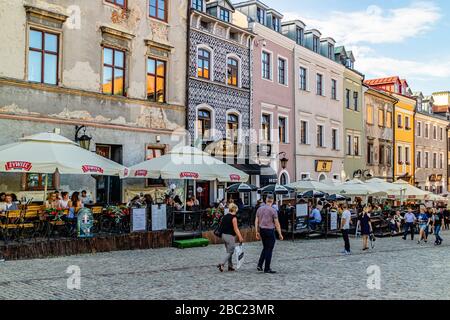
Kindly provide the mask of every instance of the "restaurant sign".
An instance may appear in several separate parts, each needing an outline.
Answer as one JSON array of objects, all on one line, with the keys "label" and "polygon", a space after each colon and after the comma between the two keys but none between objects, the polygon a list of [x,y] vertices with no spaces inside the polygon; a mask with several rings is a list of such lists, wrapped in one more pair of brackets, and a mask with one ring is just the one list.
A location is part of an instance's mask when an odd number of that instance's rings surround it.
[{"label": "restaurant sign", "polygon": [[331,172],[332,168],[333,161],[331,160],[316,160],[315,163],[316,172]]},{"label": "restaurant sign", "polygon": [[180,175],[180,179],[185,179],[183,178],[192,179],[197,179],[199,178],[199,174],[194,172],[181,172]]},{"label": "restaurant sign", "polygon": [[146,170],[136,170],[134,176],[137,177],[146,177],[148,173],[148,171]]},{"label": "restaurant sign", "polygon": [[99,173],[103,174],[104,172],[104,171],[101,167],[89,165],[83,165],[82,167],[82,171],[85,173]]},{"label": "restaurant sign", "polygon": [[230,174],[230,177],[231,181],[240,181],[241,179],[241,177],[239,175],[235,174]]},{"label": "restaurant sign", "polygon": [[8,171],[13,171],[17,170],[20,171],[24,171],[28,172],[31,170],[32,166],[33,165],[29,162],[23,161],[10,161],[5,164],[5,170]]},{"label": "restaurant sign", "polygon": [[83,238],[89,238],[93,237],[93,228],[94,220],[93,215],[91,210],[87,208],[83,208],[79,210],[77,218],[77,231],[78,237]]}]

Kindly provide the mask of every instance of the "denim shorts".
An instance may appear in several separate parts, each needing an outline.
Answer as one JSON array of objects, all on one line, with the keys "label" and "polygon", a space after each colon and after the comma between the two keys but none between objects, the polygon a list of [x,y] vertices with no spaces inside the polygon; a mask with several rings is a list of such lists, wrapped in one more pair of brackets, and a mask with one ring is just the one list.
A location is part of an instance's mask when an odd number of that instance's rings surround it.
[{"label": "denim shorts", "polygon": [[426,230],[427,226],[426,224],[420,224],[419,227],[421,230]]}]

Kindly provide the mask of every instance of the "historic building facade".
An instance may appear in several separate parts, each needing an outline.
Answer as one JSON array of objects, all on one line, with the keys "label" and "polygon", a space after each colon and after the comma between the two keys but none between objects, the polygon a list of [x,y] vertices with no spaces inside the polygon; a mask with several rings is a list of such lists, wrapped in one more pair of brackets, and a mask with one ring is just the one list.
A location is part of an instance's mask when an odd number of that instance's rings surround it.
[{"label": "historic building facade", "polygon": [[335,41],[331,38],[322,38],[321,34],[317,29],[307,30],[303,22],[298,20],[282,23],[282,32],[296,43],[294,50],[295,94],[295,104],[296,172],[297,180],[311,179],[321,181],[328,179],[340,180],[345,178],[344,164],[343,115],[342,107],[344,74],[345,66],[335,60]]},{"label": "historic building facade", "polygon": [[[185,0],[130,0],[126,1],[106,0],[87,1],[83,0],[70,0],[34,1],[17,0],[12,2],[0,2],[0,19],[5,25],[0,37],[3,48],[0,53],[0,145],[14,142],[22,136],[54,130],[75,141],[76,133],[91,136],[90,150],[128,166],[162,154],[172,147],[172,134],[179,130],[184,131],[185,122],[187,5]],[[138,192],[150,192],[158,187],[166,189],[159,181],[129,180],[121,181],[117,178],[94,178],[90,176],[67,176],[55,174],[50,177],[50,188],[67,191],[88,190],[98,202],[121,202]],[[25,175],[1,174],[0,190],[18,193],[19,197],[25,194],[36,199],[41,197],[44,179],[42,175]]]},{"label": "historic building facade", "polygon": [[[440,92],[437,92],[432,95],[434,101],[434,105],[433,110],[434,114],[438,114],[444,117],[448,120],[450,120],[450,91],[444,91]],[[448,125],[447,127],[447,183],[447,191],[450,190],[450,129]]]},{"label": "historic building facade", "polygon": [[447,130],[448,122],[445,116],[435,114],[433,110],[434,104],[434,100],[432,96],[425,97],[421,92],[413,93],[417,101],[415,120],[415,152],[416,156],[415,167],[415,184],[418,188],[438,194],[446,193],[447,187]]},{"label": "historic building facade", "polygon": [[[188,78],[188,108],[187,127],[190,133],[193,145],[198,146],[220,158],[225,158],[234,162],[245,162],[249,155],[248,147],[250,140],[249,136],[253,114],[251,109],[252,85],[252,48],[253,34],[248,29],[248,23],[245,15],[236,10],[229,0],[215,1],[198,1],[192,0],[190,15]],[[215,183],[197,182],[191,189],[190,194],[194,193],[193,189],[202,190],[201,194],[196,193],[205,203],[214,201],[223,195],[224,185],[216,185]]]},{"label": "historic building facade", "polygon": [[393,182],[394,172],[393,151],[394,145],[393,136],[394,138],[393,119],[395,104],[399,101],[388,93],[374,88],[365,86],[364,95],[364,124],[365,128],[364,133],[367,141],[364,147],[366,151],[366,166],[370,176],[384,180],[388,182]]},{"label": "historic building facade", "polygon": [[287,184],[296,180],[295,164],[295,130],[294,89],[295,85],[293,63],[294,63],[293,52],[295,42],[281,34],[280,22],[282,15],[259,1],[253,0],[235,4],[236,9],[242,12],[249,18],[250,28],[256,35],[253,45],[253,100],[252,111],[253,115],[252,134],[256,136],[254,140],[258,141],[258,145],[269,145],[270,155],[268,159],[272,168],[277,174],[279,184]]},{"label": "historic building facade", "polygon": [[398,101],[395,106],[394,117],[394,180],[402,179],[414,185],[415,163],[415,156],[414,145],[415,138],[414,129],[414,118],[416,106],[416,99],[413,97],[408,85],[407,81],[396,76],[387,78],[368,80],[364,82],[368,85],[392,94]]},{"label": "historic building facade", "polygon": [[345,153],[344,164],[345,180],[350,180],[354,178],[364,179],[369,177],[366,167],[366,150],[364,147],[366,144],[366,138],[364,133],[365,129],[364,125],[363,86],[364,76],[353,68],[355,61],[352,51],[346,51],[342,46],[335,49],[336,61],[340,62],[345,66],[344,73],[342,103],[343,101],[343,131],[345,143]]}]

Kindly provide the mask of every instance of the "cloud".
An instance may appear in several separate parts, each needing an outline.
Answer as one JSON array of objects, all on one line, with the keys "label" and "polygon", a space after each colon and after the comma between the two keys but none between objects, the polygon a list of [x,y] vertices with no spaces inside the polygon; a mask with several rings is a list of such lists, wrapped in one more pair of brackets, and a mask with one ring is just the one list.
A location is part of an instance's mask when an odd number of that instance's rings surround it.
[{"label": "cloud", "polygon": [[378,6],[374,5],[369,6],[366,10],[349,12],[334,11],[320,19],[303,17],[299,13],[293,12],[289,12],[285,14],[285,20],[299,19],[306,23],[308,28],[315,28],[321,31],[324,36],[331,36],[338,42],[345,45],[354,45],[364,43],[370,44],[393,43],[398,43],[425,33],[430,30],[437,21],[441,19],[440,8],[432,2],[426,2],[421,1],[411,3],[409,6],[386,10]]},{"label": "cloud", "polygon": [[395,75],[411,80],[430,81],[440,79],[446,79],[450,78],[450,56],[446,59],[430,61],[420,60],[422,61],[404,60],[381,56],[368,55],[368,56],[363,55],[358,57],[357,62],[357,69],[367,75],[367,78],[380,77],[385,77]]}]

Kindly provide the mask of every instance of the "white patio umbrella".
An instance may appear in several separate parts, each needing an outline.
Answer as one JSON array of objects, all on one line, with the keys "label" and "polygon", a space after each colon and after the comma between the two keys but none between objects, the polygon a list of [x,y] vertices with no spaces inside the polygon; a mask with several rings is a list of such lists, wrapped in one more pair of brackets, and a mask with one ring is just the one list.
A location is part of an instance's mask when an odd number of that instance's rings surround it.
[{"label": "white patio umbrella", "polygon": [[429,192],[424,191],[411,185],[407,182],[403,180],[399,180],[393,183],[401,188],[400,189],[400,190],[388,192],[388,197],[391,198],[399,199],[403,200],[404,198],[409,199],[424,200],[429,194]]},{"label": "white patio umbrella", "polygon": [[130,167],[130,171],[129,178],[141,178],[193,180],[197,180],[227,182],[247,182],[249,175],[221,161],[198,149],[193,147],[184,147],[176,148],[164,156],[152,159]]},{"label": "white patio umbrella", "polygon": [[[176,148],[167,154],[163,156],[146,161],[131,167],[128,178],[141,178],[168,179],[191,180],[217,181],[222,182],[245,182],[249,180],[249,175],[223,162],[196,148],[188,146]],[[186,202],[187,184],[185,181],[185,204]]]},{"label": "white patio umbrella", "polygon": [[330,185],[327,185],[310,179],[308,180],[304,180],[295,182],[287,185],[287,186],[296,190],[296,192],[315,191],[319,191],[326,192],[333,189]]},{"label": "white patio umbrella", "polygon": [[[60,135],[53,133],[40,133],[34,135],[22,138],[18,142],[6,145],[0,146],[0,172],[52,174],[57,171],[61,174],[102,175],[126,177],[128,169],[121,165],[90,151],[84,149],[74,142]],[[46,198],[48,180],[46,175],[44,195]]]},{"label": "white patio umbrella", "polygon": [[357,179],[353,179],[355,180],[348,181],[340,185],[333,187],[333,191],[338,194],[346,196],[382,196],[387,194],[386,192],[372,185],[367,184]]},{"label": "white patio umbrella", "polygon": [[373,178],[365,182],[368,184],[383,191],[389,192],[394,191],[400,191],[402,187],[399,185],[394,184],[378,178]]}]

